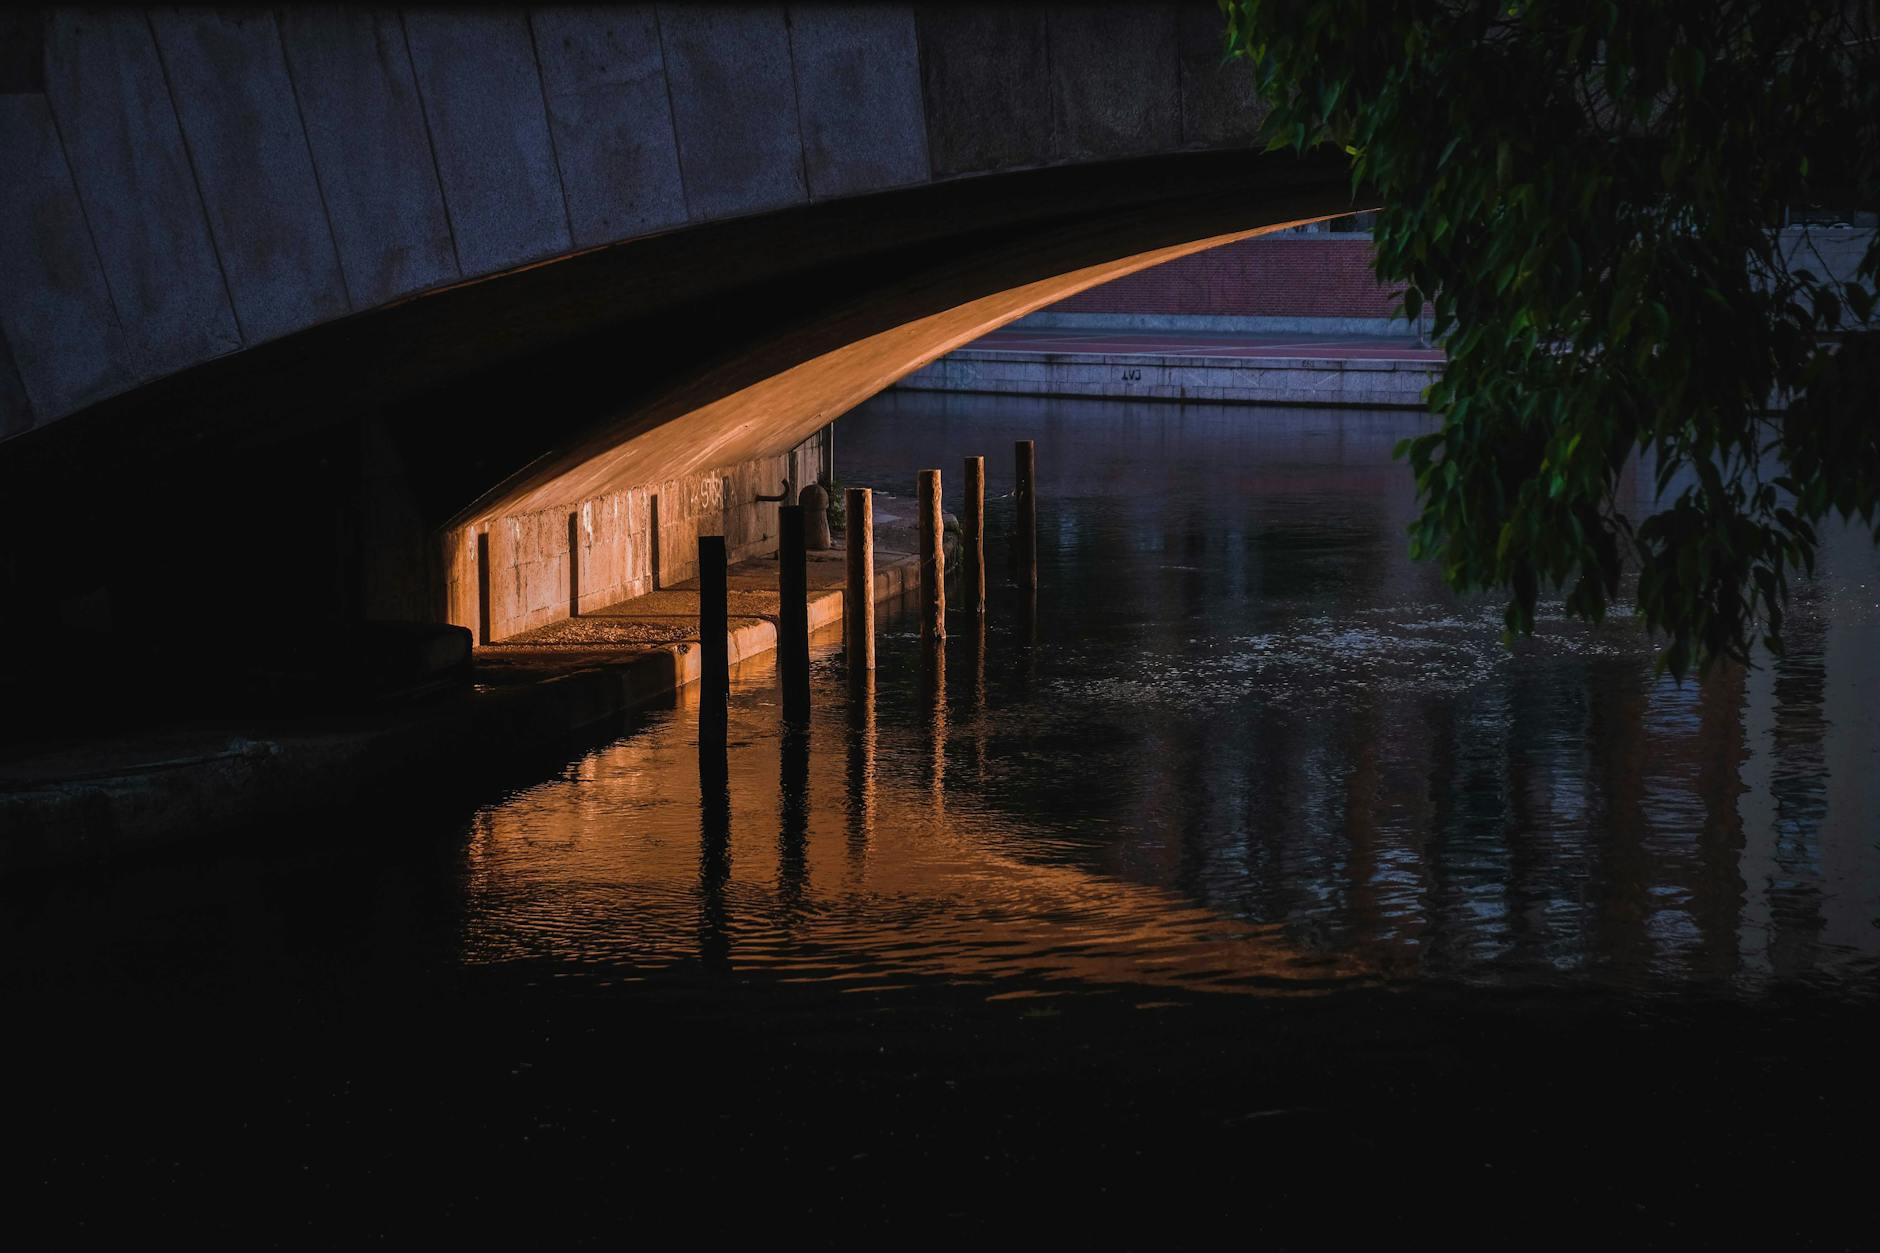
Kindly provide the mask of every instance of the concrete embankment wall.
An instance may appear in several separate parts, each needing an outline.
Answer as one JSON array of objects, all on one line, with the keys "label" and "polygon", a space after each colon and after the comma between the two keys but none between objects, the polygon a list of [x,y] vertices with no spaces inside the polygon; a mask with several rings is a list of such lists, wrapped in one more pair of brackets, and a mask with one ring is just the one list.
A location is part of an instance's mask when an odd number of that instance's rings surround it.
[{"label": "concrete embankment wall", "polygon": [[[612,492],[532,512],[501,516],[445,536],[448,621],[469,628],[479,641],[496,642],[556,620],[597,609],[697,575],[697,541],[700,535],[724,535],[731,562],[774,552],[778,542],[778,502],[757,499],[795,491],[829,472],[830,432],[826,428],[788,452]],[[488,563],[487,606],[478,566],[480,553]]]},{"label": "concrete embankment wall", "polygon": [[1367,407],[1423,407],[1423,390],[1441,375],[1440,361],[1315,358],[1240,358],[1122,354],[1097,354],[968,349],[957,351],[900,381],[903,390],[1239,403],[1319,404]]},{"label": "concrete embankment wall", "polygon": [[1409,322],[1399,314],[1338,316],[1063,312],[1059,305],[1011,323],[1013,330],[1038,329],[1112,332],[1129,331],[1245,334],[1257,336],[1283,335],[1322,336],[1403,336],[1421,333],[1426,340],[1431,318],[1427,312],[1418,324]]}]

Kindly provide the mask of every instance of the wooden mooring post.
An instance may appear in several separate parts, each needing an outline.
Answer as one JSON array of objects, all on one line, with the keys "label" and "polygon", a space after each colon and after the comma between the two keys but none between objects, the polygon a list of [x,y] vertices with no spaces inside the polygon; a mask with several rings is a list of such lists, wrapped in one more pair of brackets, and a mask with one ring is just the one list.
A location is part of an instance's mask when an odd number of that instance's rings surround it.
[{"label": "wooden mooring post", "polygon": [[919,550],[921,593],[921,635],[927,640],[945,640],[945,559],[941,493],[941,471],[932,469],[920,471],[918,476]]},{"label": "wooden mooring post", "polygon": [[699,740],[702,755],[708,748],[716,747],[721,755],[727,732],[728,716],[728,603],[726,550],[724,536],[703,536],[698,537],[700,668]]},{"label": "wooden mooring post", "polygon": [[1038,569],[1036,523],[1035,442],[1030,439],[1015,442],[1015,472],[1017,580],[1021,588],[1036,588],[1038,584]]},{"label": "wooden mooring post", "polygon": [[984,541],[984,456],[971,456],[964,460],[964,502],[961,517],[961,546],[962,564],[960,585],[969,610],[982,614],[985,610]]},{"label": "wooden mooring post", "polygon": [[568,514],[568,550],[567,559],[569,607],[568,617],[573,618],[580,616],[580,558],[581,514],[577,511]]},{"label": "wooden mooring post", "polygon": [[845,493],[846,559],[846,580],[844,598],[844,636],[848,671],[852,680],[859,680],[873,671],[875,664],[874,586],[875,582],[873,540],[872,491],[867,488],[848,488]]},{"label": "wooden mooring post", "polygon": [[778,672],[782,687],[783,717],[790,722],[806,722],[810,715],[806,552],[803,508],[799,505],[782,505],[779,510],[779,567]]}]

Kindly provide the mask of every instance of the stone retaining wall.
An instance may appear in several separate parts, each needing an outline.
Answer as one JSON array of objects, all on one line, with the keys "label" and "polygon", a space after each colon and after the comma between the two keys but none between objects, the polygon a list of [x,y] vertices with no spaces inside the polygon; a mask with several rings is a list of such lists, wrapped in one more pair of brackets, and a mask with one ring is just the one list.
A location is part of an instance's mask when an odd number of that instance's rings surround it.
[{"label": "stone retaining wall", "polygon": [[1423,407],[1423,390],[1441,376],[1441,363],[1415,360],[1308,358],[1235,358],[1123,354],[1083,354],[967,349],[955,352],[903,379],[897,386],[905,390],[1279,404],[1323,404],[1368,407]]}]

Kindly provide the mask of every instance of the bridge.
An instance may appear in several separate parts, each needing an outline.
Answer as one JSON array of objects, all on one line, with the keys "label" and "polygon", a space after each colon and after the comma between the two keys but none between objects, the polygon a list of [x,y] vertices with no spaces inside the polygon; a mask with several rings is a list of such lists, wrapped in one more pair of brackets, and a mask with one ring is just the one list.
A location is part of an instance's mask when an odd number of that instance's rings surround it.
[{"label": "bridge", "polygon": [[0,541],[0,631],[179,638],[225,614],[298,622],[394,618],[459,622],[492,639],[686,575],[694,535],[722,530],[736,555],[774,545],[775,508],[755,498],[801,478],[815,436],[843,411],[956,346],[1077,290],[1190,251],[1354,207],[1343,163],[1250,152],[1258,117],[1244,66],[1223,64],[1215,7],[1199,1],[1092,6],[633,6],[617,9],[98,11],[63,8],[8,18],[0,86]]}]

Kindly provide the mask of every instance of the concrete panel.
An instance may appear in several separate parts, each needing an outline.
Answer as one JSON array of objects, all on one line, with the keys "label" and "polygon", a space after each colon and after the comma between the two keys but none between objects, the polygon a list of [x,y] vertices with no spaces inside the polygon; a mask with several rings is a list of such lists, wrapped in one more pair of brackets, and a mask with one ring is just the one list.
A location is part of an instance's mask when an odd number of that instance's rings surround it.
[{"label": "concrete panel", "polygon": [[288,7],[281,16],[284,47],[349,295],[355,307],[365,308],[459,277],[454,248],[399,15],[340,6]]},{"label": "concrete panel", "polygon": [[1050,146],[1050,101],[1045,19],[1041,9],[1013,4],[922,5],[917,20],[932,172],[937,177],[1041,164]]},{"label": "concrete panel", "polygon": [[1053,7],[1049,14],[1051,107],[1053,120],[1052,152],[1055,159],[1103,158],[1136,155],[1178,147],[1181,143],[1180,81],[1174,9],[1164,4],[1108,3]]},{"label": "concrete panel", "polygon": [[161,10],[151,14],[158,45],[244,339],[253,344],[347,313],[348,301],[273,15],[264,11]]},{"label": "concrete panel", "polygon": [[790,6],[790,37],[808,188],[817,197],[848,195],[922,182],[930,177],[918,54],[912,9],[905,6],[867,7],[814,4]]},{"label": "concrete panel", "polygon": [[15,369],[40,424],[128,386],[134,380],[109,294],[45,97],[37,94],[0,94],[0,224],[0,330],[11,346]]},{"label": "concrete panel", "polygon": [[532,33],[523,12],[495,10],[414,10],[406,14],[406,28],[464,276],[486,274],[567,251],[571,245],[567,216],[536,63]]},{"label": "concrete panel", "polygon": [[757,212],[803,202],[807,195],[787,32],[782,8],[736,9],[713,6],[660,5],[658,13],[687,202],[696,221]]},{"label": "concrete panel", "polygon": [[656,17],[650,4],[617,9],[556,7],[531,11],[537,50],[575,245],[582,247],[629,238],[684,223],[687,215]]},{"label": "concrete panel", "polygon": [[143,376],[160,376],[241,347],[241,338],[149,25],[140,12],[61,10],[48,21],[48,93],[135,367]]},{"label": "concrete panel", "polygon": [[1180,9],[1177,18],[1177,38],[1179,43],[1182,141],[1189,147],[1219,148],[1250,145],[1266,112],[1254,89],[1252,66],[1243,58],[1224,63],[1224,19],[1216,8],[1199,5]]}]

